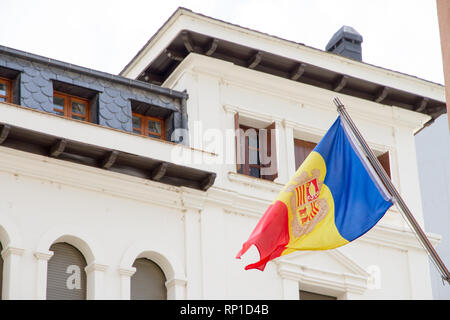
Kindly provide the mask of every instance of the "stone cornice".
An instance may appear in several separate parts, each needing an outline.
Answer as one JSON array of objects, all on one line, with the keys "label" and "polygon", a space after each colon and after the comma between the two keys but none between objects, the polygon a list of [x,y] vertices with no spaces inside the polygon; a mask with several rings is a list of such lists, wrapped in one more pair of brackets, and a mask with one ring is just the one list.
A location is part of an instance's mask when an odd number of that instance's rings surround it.
[{"label": "stone cornice", "polygon": [[85,267],[86,274],[94,271],[98,271],[105,272],[108,268],[109,266],[107,265],[93,262]]},{"label": "stone cornice", "polygon": [[36,259],[41,260],[48,261],[54,254],[54,252],[50,251],[44,252],[40,252],[36,251],[35,253],[34,251],[34,255]]},{"label": "stone cornice", "polygon": [[10,255],[12,254],[22,256],[25,251],[25,249],[21,248],[13,247],[9,246],[7,247],[1,251],[1,256],[4,260],[5,259]]},{"label": "stone cornice", "polygon": [[[225,212],[249,216],[257,219],[262,216],[283,185],[259,179],[255,179],[234,173],[229,174],[231,186],[227,188],[213,186],[206,193],[193,189],[168,186],[160,183],[117,173],[98,169],[2,147],[0,147],[0,171],[63,184],[147,203],[159,206],[167,207],[182,211],[187,209],[202,210],[210,204],[222,206]],[[413,233],[407,227],[387,225],[381,221],[365,235],[355,241],[368,242],[406,250],[411,248],[423,250]],[[271,194],[270,199],[259,198],[251,194],[251,189],[245,192],[234,189],[233,185],[245,187],[259,188],[267,193],[267,197]],[[36,252],[35,256],[39,259],[50,258],[49,253]],[[437,244],[441,238],[437,235],[429,234],[432,244]]]},{"label": "stone cornice", "polygon": [[170,86],[171,83],[175,83],[186,72],[194,74],[202,74],[217,78],[219,82],[225,85],[232,85],[261,93],[266,95],[269,94],[284,100],[288,100],[295,104],[300,103],[305,106],[313,106],[331,114],[336,115],[336,110],[331,98],[338,96],[343,101],[353,118],[376,122],[385,125],[387,124],[393,126],[400,124],[407,127],[414,131],[428,121],[431,117],[427,115],[407,110],[402,110],[401,113],[409,114],[399,118],[396,114],[396,110],[401,108],[388,106],[327,90],[277,77],[269,74],[265,74],[237,66],[229,62],[223,61],[193,53],[190,53],[181,63],[166,81],[165,84]]},{"label": "stone cornice", "polygon": [[127,267],[120,267],[118,270],[120,275],[125,276],[131,277],[136,271],[136,268],[134,267],[129,268]]}]

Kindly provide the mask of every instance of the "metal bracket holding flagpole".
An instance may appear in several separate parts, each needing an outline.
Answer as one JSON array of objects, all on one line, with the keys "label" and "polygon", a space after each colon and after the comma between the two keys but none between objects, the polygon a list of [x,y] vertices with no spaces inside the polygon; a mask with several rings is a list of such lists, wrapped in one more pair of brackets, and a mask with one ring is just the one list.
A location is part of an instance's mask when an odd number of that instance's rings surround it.
[{"label": "metal bracket holding flagpole", "polygon": [[450,283],[450,274],[444,263],[439,256],[424,232],[419,225],[398,191],[396,189],[389,177],[369,146],[350,117],[345,107],[338,98],[334,98],[333,100],[341,117],[349,127],[353,134],[360,144],[364,152],[380,178],[386,187],[392,198],[399,209],[408,222],[410,226],[417,236],[419,240],[431,258],[441,275],[442,279]]}]

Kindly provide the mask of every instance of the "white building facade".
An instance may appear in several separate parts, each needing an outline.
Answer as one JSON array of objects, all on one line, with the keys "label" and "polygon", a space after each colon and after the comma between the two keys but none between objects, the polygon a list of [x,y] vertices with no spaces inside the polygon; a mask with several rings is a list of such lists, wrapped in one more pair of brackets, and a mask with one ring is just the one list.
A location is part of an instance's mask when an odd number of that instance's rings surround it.
[{"label": "white building facade", "polygon": [[[391,208],[375,227],[362,237],[343,247],[326,251],[293,253],[270,262],[264,271],[244,271],[244,266],[259,259],[255,247],[238,260],[235,256],[269,205],[296,170],[296,140],[317,143],[338,116],[331,99],[337,96],[343,101],[360,130],[377,155],[387,154],[391,178],[419,222],[423,226],[421,197],[415,151],[414,133],[436,116],[433,107],[445,102],[443,86],[226,23],[179,8],[122,72],[121,76],[138,81],[152,78],[164,88],[189,95],[185,102],[186,125],[173,126],[182,130],[189,128],[189,138],[180,143],[144,137],[99,123],[91,124],[5,102],[0,102],[1,124],[29,131],[118,152],[118,161],[106,158],[101,168],[53,156],[65,148],[59,143],[50,148],[50,156],[29,152],[18,147],[0,146],[0,188],[3,200],[0,204],[0,238],[3,262],[2,299],[45,299],[49,297],[50,265],[56,254],[53,245],[63,243],[73,246],[84,257],[86,266],[80,269],[86,280],[68,269],[61,275],[72,290],[85,286],[87,299],[129,299],[133,297],[133,279],[138,273],[137,259],[146,259],[160,267],[164,280],[164,299],[300,299],[300,294],[340,299],[432,299],[428,256],[395,207]],[[277,132],[275,142],[278,175],[273,181],[240,173],[236,165],[235,130],[237,125],[260,129],[273,125]],[[152,169],[151,180],[124,171],[106,170],[105,163],[120,167],[120,154],[129,154],[170,164]],[[173,183],[159,178],[185,168],[200,176],[199,187]],[[298,62],[299,67],[286,78],[264,70],[279,62],[275,56]],[[355,78],[384,88],[371,100],[351,90]],[[255,50],[245,66],[220,58],[227,54],[219,48],[224,43],[227,50],[239,56],[239,48],[249,47]],[[320,85],[314,74],[322,70],[346,76],[329,88]],[[177,64],[158,79],[151,71],[162,67],[161,56]],[[420,101],[416,110],[389,103],[389,94],[396,99]],[[440,235],[427,234],[435,246],[439,241]],[[173,48],[182,45],[182,56]]]}]

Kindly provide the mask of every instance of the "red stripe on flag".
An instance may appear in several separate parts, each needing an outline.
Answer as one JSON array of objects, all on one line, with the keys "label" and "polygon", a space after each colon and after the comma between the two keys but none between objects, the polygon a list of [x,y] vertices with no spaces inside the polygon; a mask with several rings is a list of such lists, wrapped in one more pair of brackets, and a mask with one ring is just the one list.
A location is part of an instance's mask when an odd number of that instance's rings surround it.
[{"label": "red stripe on flag", "polygon": [[237,255],[236,258],[240,258],[250,247],[251,245],[255,245],[259,252],[260,256],[260,261],[246,266],[246,270],[255,268],[263,271],[268,261],[280,256],[284,250],[289,241],[288,212],[286,204],[278,200],[270,206],[260,220],[247,241],[244,243],[242,248]]}]

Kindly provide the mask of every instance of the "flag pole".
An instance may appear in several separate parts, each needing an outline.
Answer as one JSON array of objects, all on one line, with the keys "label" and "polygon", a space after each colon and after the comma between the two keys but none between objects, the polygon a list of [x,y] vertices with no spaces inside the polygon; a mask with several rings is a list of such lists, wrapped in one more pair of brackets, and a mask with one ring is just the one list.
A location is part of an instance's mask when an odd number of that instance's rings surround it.
[{"label": "flag pole", "polygon": [[435,265],[441,274],[442,279],[450,283],[450,274],[444,263],[437,253],[429,240],[417,222],[413,215],[397,190],[382,166],[350,117],[342,102],[336,97],[333,100],[341,117],[349,127],[353,134],[360,144],[367,157],[394,200],[395,203],[402,213],[417,236],[419,240],[430,256]]}]

